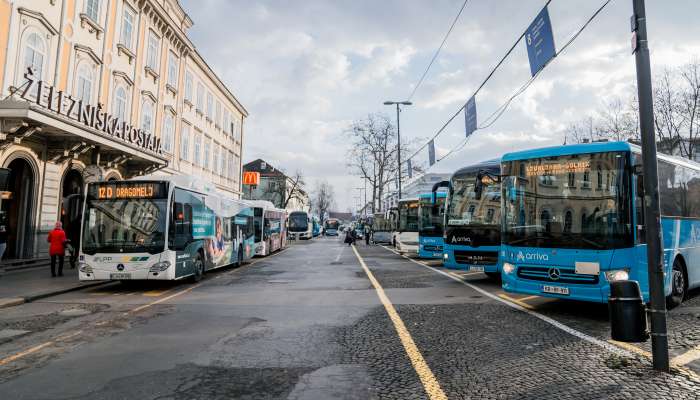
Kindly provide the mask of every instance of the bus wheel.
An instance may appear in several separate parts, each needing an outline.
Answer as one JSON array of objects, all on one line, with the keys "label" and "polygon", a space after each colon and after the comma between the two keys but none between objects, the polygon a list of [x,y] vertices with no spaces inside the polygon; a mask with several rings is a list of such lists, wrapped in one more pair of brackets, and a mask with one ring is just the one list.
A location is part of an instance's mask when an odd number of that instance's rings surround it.
[{"label": "bus wheel", "polygon": [[204,272],[204,264],[203,259],[201,253],[197,253],[197,255],[195,258],[193,266],[194,266],[194,274],[192,277],[192,281],[194,282],[198,282],[202,279]]},{"label": "bus wheel", "polygon": [[671,281],[672,286],[670,295],[667,299],[667,305],[669,309],[679,306],[682,302],[688,289],[685,274],[683,262],[677,257],[673,265]]}]

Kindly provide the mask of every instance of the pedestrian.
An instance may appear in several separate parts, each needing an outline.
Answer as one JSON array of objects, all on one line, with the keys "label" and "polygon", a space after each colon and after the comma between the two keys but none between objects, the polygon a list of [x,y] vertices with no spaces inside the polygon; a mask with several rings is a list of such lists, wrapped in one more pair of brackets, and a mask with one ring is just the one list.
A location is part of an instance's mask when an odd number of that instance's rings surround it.
[{"label": "pedestrian", "polygon": [[364,227],[364,233],[366,245],[369,245],[370,243],[371,230],[371,226],[369,224],[365,224]]},{"label": "pedestrian", "polygon": [[53,230],[49,232],[47,239],[49,246],[49,254],[51,258],[51,271],[52,277],[56,277],[56,262],[58,259],[58,276],[63,276],[63,270],[65,250],[66,240],[67,240],[65,232],[62,228],[62,222],[57,221]]}]

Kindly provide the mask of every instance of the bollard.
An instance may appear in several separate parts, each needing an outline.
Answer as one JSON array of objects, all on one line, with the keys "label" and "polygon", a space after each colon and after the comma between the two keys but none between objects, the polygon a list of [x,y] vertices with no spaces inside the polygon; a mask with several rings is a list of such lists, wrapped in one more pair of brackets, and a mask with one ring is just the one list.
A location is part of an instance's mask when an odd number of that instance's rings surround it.
[{"label": "bollard", "polygon": [[645,308],[638,282],[629,280],[615,281],[610,283],[610,296],[608,302],[611,327],[611,339],[622,342],[645,342],[648,338],[646,315]]}]

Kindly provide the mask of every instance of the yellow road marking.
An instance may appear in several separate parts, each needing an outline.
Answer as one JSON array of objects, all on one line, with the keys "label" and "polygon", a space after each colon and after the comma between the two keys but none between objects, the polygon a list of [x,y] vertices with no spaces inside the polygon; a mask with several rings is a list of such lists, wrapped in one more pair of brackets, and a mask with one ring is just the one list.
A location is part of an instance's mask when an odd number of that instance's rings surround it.
[{"label": "yellow road marking", "polygon": [[636,346],[629,343],[616,341],[611,339],[608,342],[617,346],[644,357],[650,359],[652,358],[652,354]]},{"label": "yellow road marking", "polygon": [[517,299],[511,297],[503,293],[499,293],[498,296],[506,300],[516,304],[522,307],[530,310],[534,310],[535,308],[529,304],[528,304]]},{"label": "yellow road marking", "polygon": [[142,293],[144,295],[142,296],[153,297],[158,297],[173,290],[173,288],[165,290],[159,289],[147,291]]},{"label": "yellow road marking", "polygon": [[396,331],[404,348],[430,399],[447,399],[447,397],[441,388],[439,383],[430,369],[406,327],[389,299],[381,286],[367,266],[354,245],[352,247],[357,258],[375,289],[379,298],[393,323]]},{"label": "yellow road marking", "polygon": [[528,301],[534,299],[540,298],[540,296],[532,295],[530,296],[525,297],[518,299],[521,301]]},{"label": "yellow road marking", "polygon": [[169,296],[165,297],[144,305],[137,307],[129,311],[124,313],[123,315],[127,315],[129,314],[136,313],[152,306],[163,302],[179,296],[183,294],[188,293],[202,284],[200,283],[175,293]]},{"label": "yellow road marking", "polygon": [[676,365],[682,366],[694,361],[700,358],[700,345],[699,345],[683,354],[676,357],[671,360],[672,363]]},{"label": "yellow road marking", "polygon": [[36,346],[16,354],[7,357],[0,360],[0,367],[7,364],[18,359],[36,352],[54,343],[54,341],[48,341]]}]

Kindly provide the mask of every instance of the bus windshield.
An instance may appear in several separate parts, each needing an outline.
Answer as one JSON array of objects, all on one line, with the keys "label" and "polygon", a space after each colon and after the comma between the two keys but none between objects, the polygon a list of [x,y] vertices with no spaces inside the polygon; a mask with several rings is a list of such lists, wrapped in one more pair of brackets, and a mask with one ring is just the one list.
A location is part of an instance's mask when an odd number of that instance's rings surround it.
[{"label": "bus windshield", "polygon": [[333,221],[326,221],[325,226],[326,224],[326,229],[328,229],[337,230],[339,226],[339,222],[335,220]]},{"label": "bus windshield", "polygon": [[390,220],[386,218],[382,215],[377,215],[375,214],[372,226],[372,230],[375,232],[385,232],[392,231],[392,224]]},{"label": "bus windshield", "polygon": [[303,213],[292,213],[289,217],[289,226],[290,230],[300,231],[304,231],[308,229],[308,218],[307,214]]},{"label": "bus windshield", "polygon": [[[153,254],[164,250],[168,203],[167,198],[167,189],[153,191],[133,189],[135,184],[127,182],[116,184],[93,186],[88,190],[85,213],[83,219],[82,252],[91,255],[97,253],[147,252]],[[102,190],[106,187],[113,190]]]},{"label": "bus windshield", "polygon": [[417,200],[412,201],[405,201],[399,203],[399,232],[418,232],[418,209],[419,205]]},{"label": "bus windshield", "polygon": [[447,212],[447,225],[452,227],[477,226],[498,228],[500,224],[500,204],[501,194],[499,184],[486,185],[483,189],[480,200],[477,197],[474,188],[476,180],[476,172],[453,177],[451,183],[453,192],[450,195],[450,199]]},{"label": "bus windshield", "polygon": [[504,162],[503,194],[506,200],[504,204],[504,244],[533,247],[589,249],[609,249],[630,247],[632,243],[630,178],[627,172],[627,152],[606,152],[602,153],[580,154]]},{"label": "bus windshield", "polygon": [[420,206],[419,232],[421,236],[428,236],[433,237],[442,236],[443,232],[443,210],[445,202],[445,197],[438,197],[435,204],[432,203],[431,199],[420,199]]}]

